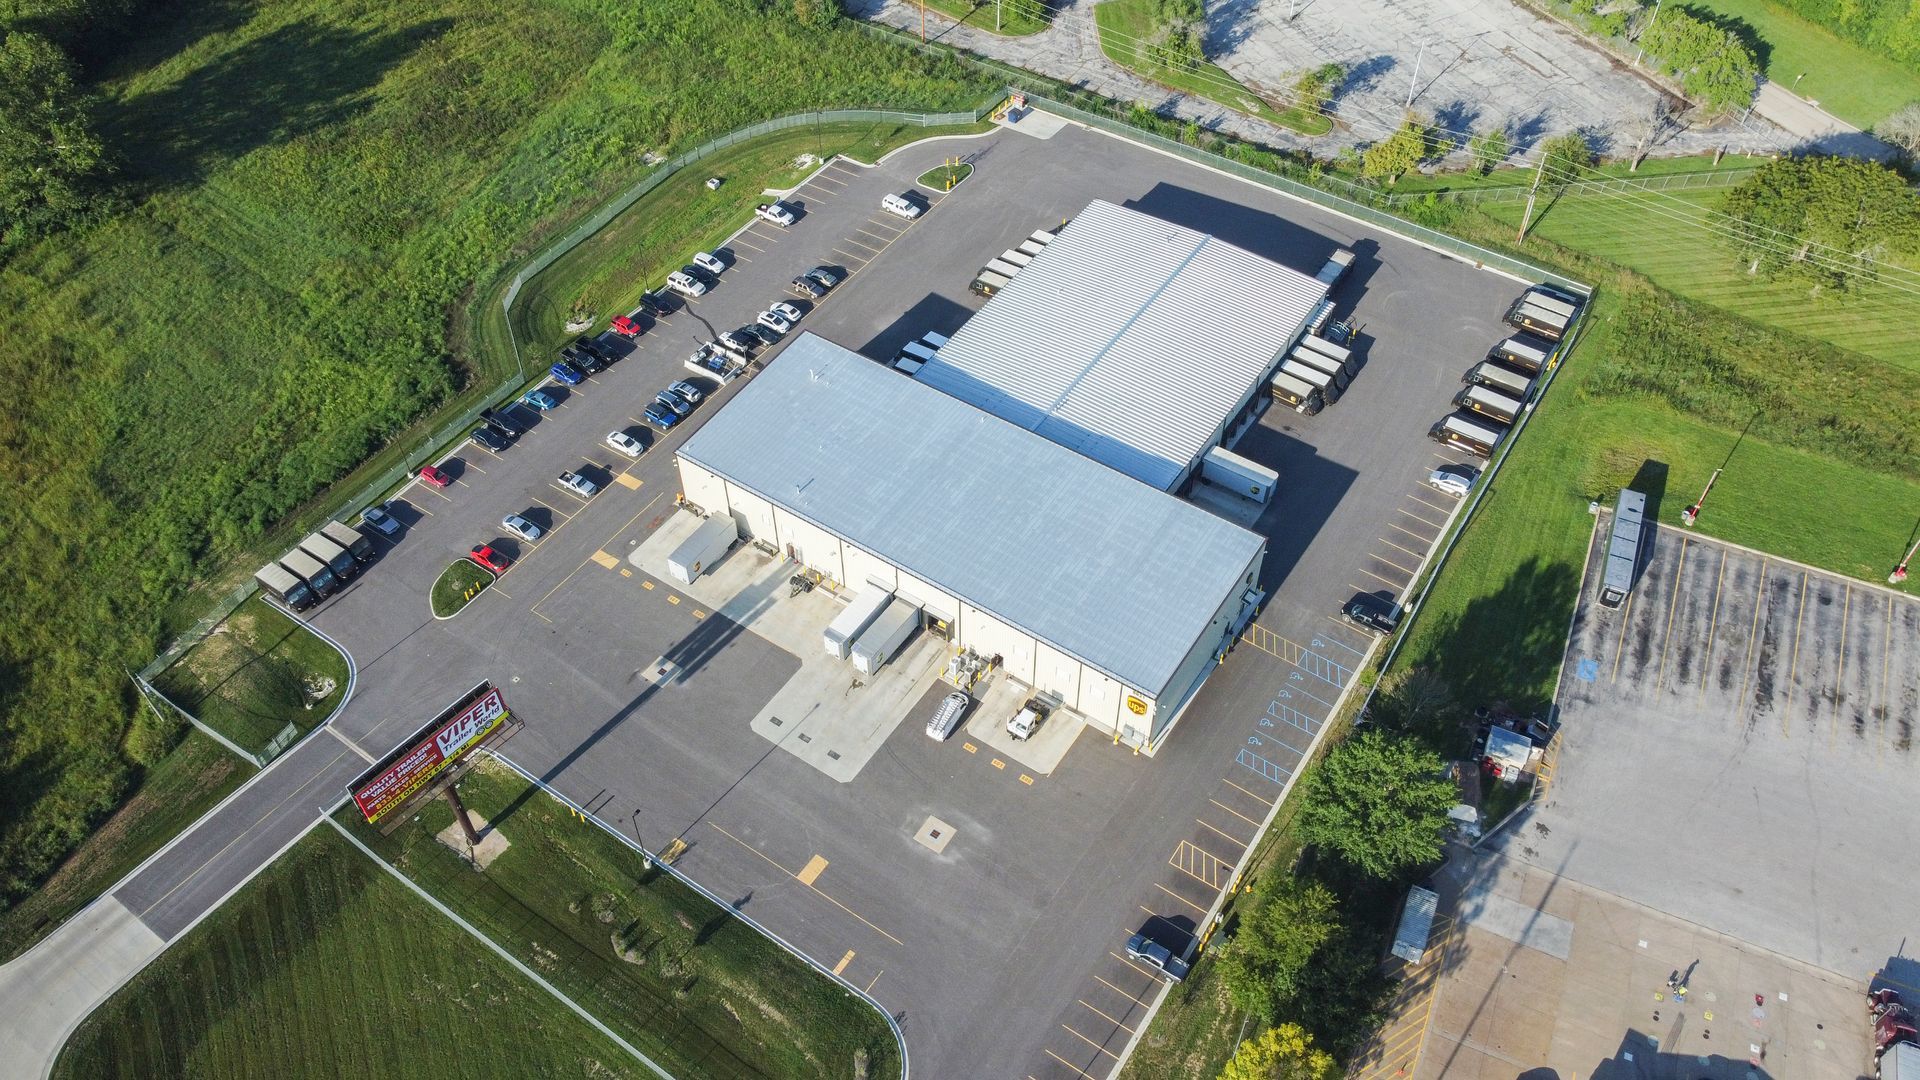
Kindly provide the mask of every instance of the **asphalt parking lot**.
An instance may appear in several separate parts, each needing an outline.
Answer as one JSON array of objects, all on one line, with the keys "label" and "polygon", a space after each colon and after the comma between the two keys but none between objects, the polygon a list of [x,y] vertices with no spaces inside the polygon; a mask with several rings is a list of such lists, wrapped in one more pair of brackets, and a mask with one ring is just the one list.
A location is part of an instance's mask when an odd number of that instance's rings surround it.
[{"label": "asphalt parking lot", "polygon": [[1920,878],[1920,857],[1911,843],[1892,842],[1889,826],[1920,814],[1913,732],[1920,681],[1920,604],[1882,589],[1664,528],[1627,605],[1610,611],[1593,600],[1601,544],[1594,546],[1565,661],[1559,702],[1562,744],[1548,796],[1533,817],[1504,841],[1505,851],[1554,872],[1848,977],[1862,977],[1913,934],[1912,882]]},{"label": "asphalt parking lot", "polygon": [[[836,161],[793,195],[801,217],[789,230],[755,222],[725,247],[733,262],[714,290],[652,326],[615,365],[576,388],[501,455],[466,447],[449,460],[450,488],[409,487],[397,512],[407,529],[362,578],[311,617],[354,654],[359,688],[345,713],[296,752],[315,757],[313,789],[336,786],[482,676],[501,685],[526,726],[504,752],[654,850],[678,836],[691,846],[677,865],[882,1002],[907,1032],[916,1076],[1105,1077],[1124,1052],[1163,984],[1122,954],[1127,935],[1143,927],[1174,948],[1189,945],[1260,825],[1284,793],[1375,639],[1333,617],[1353,592],[1401,593],[1456,504],[1422,483],[1443,455],[1423,436],[1471,366],[1502,333],[1498,319],[1520,284],[1336,216],[1103,135],[1069,126],[1048,140],[1008,131],[911,147],[874,169]],[[608,430],[640,430],[641,410],[699,344],[782,298],[792,275],[820,263],[854,273],[806,314],[800,326],[879,359],[927,329],[951,330],[981,303],[965,290],[977,267],[1039,226],[1053,226],[1098,196],[1195,227],[1312,273],[1338,243],[1361,254],[1336,299],[1359,329],[1364,366],[1343,399],[1314,418],[1272,410],[1237,449],[1282,472],[1282,491],[1254,527],[1270,537],[1266,608],[1153,758],[1084,734],[1052,773],[1037,777],[958,740],[932,744],[914,716],[895,730],[853,780],[837,784],[747,726],[799,661],[630,564],[626,557],[674,511],[673,448],[735,389],[722,388],[632,462],[603,445]],[[516,563],[454,620],[432,619],[427,590],[444,565],[478,543],[497,542]],[[882,214],[879,199],[955,153],[971,157],[977,172],[912,224]],[[537,543],[509,540],[498,524],[510,512],[550,527]],[[583,472],[602,488],[584,501],[551,483],[563,468]],[[951,827],[939,852],[914,839],[932,817]],[[666,655],[684,675],[658,687],[646,675]]]}]

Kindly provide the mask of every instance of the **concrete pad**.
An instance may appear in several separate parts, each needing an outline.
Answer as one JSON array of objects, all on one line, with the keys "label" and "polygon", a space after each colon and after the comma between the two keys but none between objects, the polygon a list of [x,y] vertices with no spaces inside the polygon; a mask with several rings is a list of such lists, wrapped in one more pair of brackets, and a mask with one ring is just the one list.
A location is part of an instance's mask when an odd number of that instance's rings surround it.
[{"label": "concrete pad", "polygon": [[102,1001],[161,952],[166,943],[111,894],[87,907],[24,955],[0,967],[0,999],[9,1003],[0,1016],[0,1061],[7,1063],[9,1076],[45,1076],[72,1030]]},{"label": "concrete pad", "polygon": [[943,672],[947,654],[945,641],[924,632],[913,639],[895,659],[872,676],[861,675],[850,664],[827,655],[817,644],[812,654],[801,654],[801,668],[749,723],[752,730],[840,783],[850,783]]},{"label": "concrete pad", "polygon": [[979,700],[962,729],[968,739],[986,746],[998,755],[1011,760],[1039,775],[1049,775],[1058,767],[1086,724],[1084,717],[1064,708],[1054,710],[1029,740],[1016,740],[1005,727],[1034,691],[997,671],[989,676],[984,693],[977,693]]},{"label": "concrete pad", "polygon": [[1020,110],[1020,119],[1016,122],[1010,122],[1003,116],[996,117],[993,122],[1002,127],[1043,140],[1050,139],[1060,131],[1069,125],[1070,121],[1051,113],[1038,111],[1029,108]]},{"label": "concrete pad", "polygon": [[451,824],[436,834],[438,841],[458,854],[479,869],[484,870],[510,846],[510,842],[504,835],[492,828],[489,822],[482,816],[469,810],[468,814],[480,839],[477,845],[469,845],[463,831],[457,822]]},{"label": "concrete pad", "polygon": [[1203,482],[1195,484],[1188,497],[1188,501],[1218,516],[1251,530],[1266,510],[1266,504],[1257,503],[1214,485]]}]

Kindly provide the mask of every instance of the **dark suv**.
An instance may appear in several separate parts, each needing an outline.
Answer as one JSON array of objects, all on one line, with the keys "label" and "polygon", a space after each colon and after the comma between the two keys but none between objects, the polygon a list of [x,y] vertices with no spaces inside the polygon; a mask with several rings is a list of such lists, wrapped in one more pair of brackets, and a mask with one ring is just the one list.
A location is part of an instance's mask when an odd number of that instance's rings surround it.
[{"label": "dark suv", "polygon": [[1350,623],[1361,628],[1380,634],[1391,634],[1397,625],[1398,613],[1397,607],[1372,595],[1360,594],[1348,601],[1342,608],[1342,616]]},{"label": "dark suv", "polygon": [[505,451],[508,447],[508,441],[486,425],[474,429],[470,434],[470,440],[496,453]]},{"label": "dark suv", "polygon": [[790,286],[791,290],[796,296],[807,299],[817,299],[824,296],[828,292],[826,288],[810,277],[804,276],[799,276],[792,279]]}]

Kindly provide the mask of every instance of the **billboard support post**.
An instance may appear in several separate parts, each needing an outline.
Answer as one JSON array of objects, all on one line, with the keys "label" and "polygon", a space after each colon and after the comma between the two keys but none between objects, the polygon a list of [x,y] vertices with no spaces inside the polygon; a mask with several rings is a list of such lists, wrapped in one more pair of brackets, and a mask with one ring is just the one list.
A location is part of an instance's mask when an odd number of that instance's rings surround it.
[{"label": "billboard support post", "polygon": [[470,815],[457,793],[457,784],[450,784],[445,788],[444,795],[453,812],[454,819],[459,825],[470,848],[477,848],[480,843],[480,837],[472,823]]}]

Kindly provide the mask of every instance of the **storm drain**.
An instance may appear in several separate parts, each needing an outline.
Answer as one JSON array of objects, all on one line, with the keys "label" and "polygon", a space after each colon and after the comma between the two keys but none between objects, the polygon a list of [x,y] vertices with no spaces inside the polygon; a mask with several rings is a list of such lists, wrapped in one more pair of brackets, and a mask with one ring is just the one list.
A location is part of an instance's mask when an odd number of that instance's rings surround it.
[{"label": "storm drain", "polygon": [[936,853],[942,853],[954,834],[953,826],[935,817],[929,817],[916,833],[914,839]]}]

